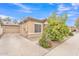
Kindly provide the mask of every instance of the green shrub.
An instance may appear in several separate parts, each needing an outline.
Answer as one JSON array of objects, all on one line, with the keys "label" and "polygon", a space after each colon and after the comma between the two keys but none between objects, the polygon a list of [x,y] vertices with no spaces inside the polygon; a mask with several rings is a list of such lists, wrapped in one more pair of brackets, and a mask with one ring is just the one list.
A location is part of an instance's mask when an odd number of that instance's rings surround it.
[{"label": "green shrub", "polygon": [[76,28],[79,28],[79,17],[75,20],[75,24]]},{"label": "green shrub", "polygon": [[70,31],[69,36],[73,36],[74,34],[71,32]]},{"label": "green shrub", "polygon": [[65,37],[68,36],[69,32],[69,28],[64,24],[59,22],[54,21],[56,22],[52,22],[52,24],[48,26],[47,32],[48,34],[48,38],[52,40],[55,40],[60,41],[64,40]]},{"label": "green shrub", "polygon": [[39,39],[39,43],[42,47],[46,48],[50,48],[51,46],[51,45],[47,39],[46,36],[46,31],[44,31],[40,40]]},{"label": "green shrub", "polygon": [[66,25],[67,15],[65,14],[61,17],[62,16],[58,16],[54,13],[51,17],[48,18],[48,24],[44,30],[44,31],[40,40],[39,43],[42,47],[46,48],[50,48],[51,46],[52,45],[48,42],[51,41],[55,40],[58,41],[63,41],[65,37],[67,37],[69,35],[70,31],[68,27]]},{"label": "green shrub", "polygon": [[42,47],[46,48],[50,48],[52,46],[48,43],[49,42],[43,39],[40,39],[39,43]]}]

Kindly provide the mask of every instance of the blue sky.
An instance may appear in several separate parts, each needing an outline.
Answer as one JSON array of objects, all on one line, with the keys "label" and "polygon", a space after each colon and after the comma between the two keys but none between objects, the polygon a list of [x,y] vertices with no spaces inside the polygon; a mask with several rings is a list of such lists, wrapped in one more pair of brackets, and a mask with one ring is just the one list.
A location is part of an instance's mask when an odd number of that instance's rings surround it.
[{"label": "blue sky", "polygon": [[59,14],[67,13],[69,17],[67,23],[67,25],[71,26],[75,25],[74,24],[75,19],[79,16],[79,4],[77,3],[3,3],[1,4],[0,2],[0,16],[4,16],[2,17],[8,16],[14,18],[18,20],[23,20],[21,18],[30,16],[34,18],[41,19],[42,19],[46,18],[52,14],[52,12],[55,12],[56,10],[57,14],[61,15]]}]

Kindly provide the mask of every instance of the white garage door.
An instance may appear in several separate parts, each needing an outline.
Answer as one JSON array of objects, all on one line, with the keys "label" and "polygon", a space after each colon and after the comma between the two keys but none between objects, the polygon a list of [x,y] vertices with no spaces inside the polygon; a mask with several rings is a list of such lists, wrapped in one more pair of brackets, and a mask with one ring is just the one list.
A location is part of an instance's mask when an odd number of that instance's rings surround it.
[{"label": "white garage door", "polygon": [[19,26],[15,25],[7,25],[3,26],[4,29],[4,33],[19,33]]}]

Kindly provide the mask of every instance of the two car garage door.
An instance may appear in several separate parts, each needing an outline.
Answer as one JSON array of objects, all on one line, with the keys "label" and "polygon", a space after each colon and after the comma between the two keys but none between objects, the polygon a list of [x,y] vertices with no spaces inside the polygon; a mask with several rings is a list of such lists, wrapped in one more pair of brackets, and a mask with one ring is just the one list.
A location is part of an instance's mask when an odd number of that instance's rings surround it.
[{"label": "two car garage door", "polygon": [[5,25],[3,26],[4,30],[4,33],[19,33],[19,26],[17,25]]}]

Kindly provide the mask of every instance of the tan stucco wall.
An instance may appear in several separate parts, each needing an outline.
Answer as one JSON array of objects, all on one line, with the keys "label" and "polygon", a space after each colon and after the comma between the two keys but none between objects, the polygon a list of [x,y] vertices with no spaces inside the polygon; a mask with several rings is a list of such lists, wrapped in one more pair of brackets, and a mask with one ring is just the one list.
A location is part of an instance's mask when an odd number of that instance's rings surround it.
[{"label": "tan stucco wall", "polygon": [[[27,22],[28,26],[28,37],[36,37],[40,36],[43,31],[43,23],[42,23],[35,21],[29,21]],[[41,24],[41,32],[37,33],[35,33],[35,29],[34,25],[37,24]]]},{"label": "tan stucco wall", "polygon": [[[43,23],[36,21],[30,20],[21,24],[20,25],[20,33],[24,36],[29,36],[32,35],[30,36],[40,35],[43,31]],[[34,32],[35,30],[34,24],[41,24],[41,33],[36,33]],[[25,29],[25,30],[24,31],[24,29]]]},{"label": "tan stucco wall", "polygon": [[43,24],[39,22],[35,21],[29,21],[27,22],[28,30],[28,34],[40,34],[40,33],[36,33],[34,32],[35,28],[34,25],[37,24],[41,24],[41,32],[42,34],[43,28]]},{"label": "tan stucco wall", "polygon": [[24,36],[27,36],[28,33],[27,28],[27,23],[24,23],[20,24],[20,34]]},{"label": "tan stucco wall", "polygon": [[48,24],[48,22],[46,21],[42,24]]}]

